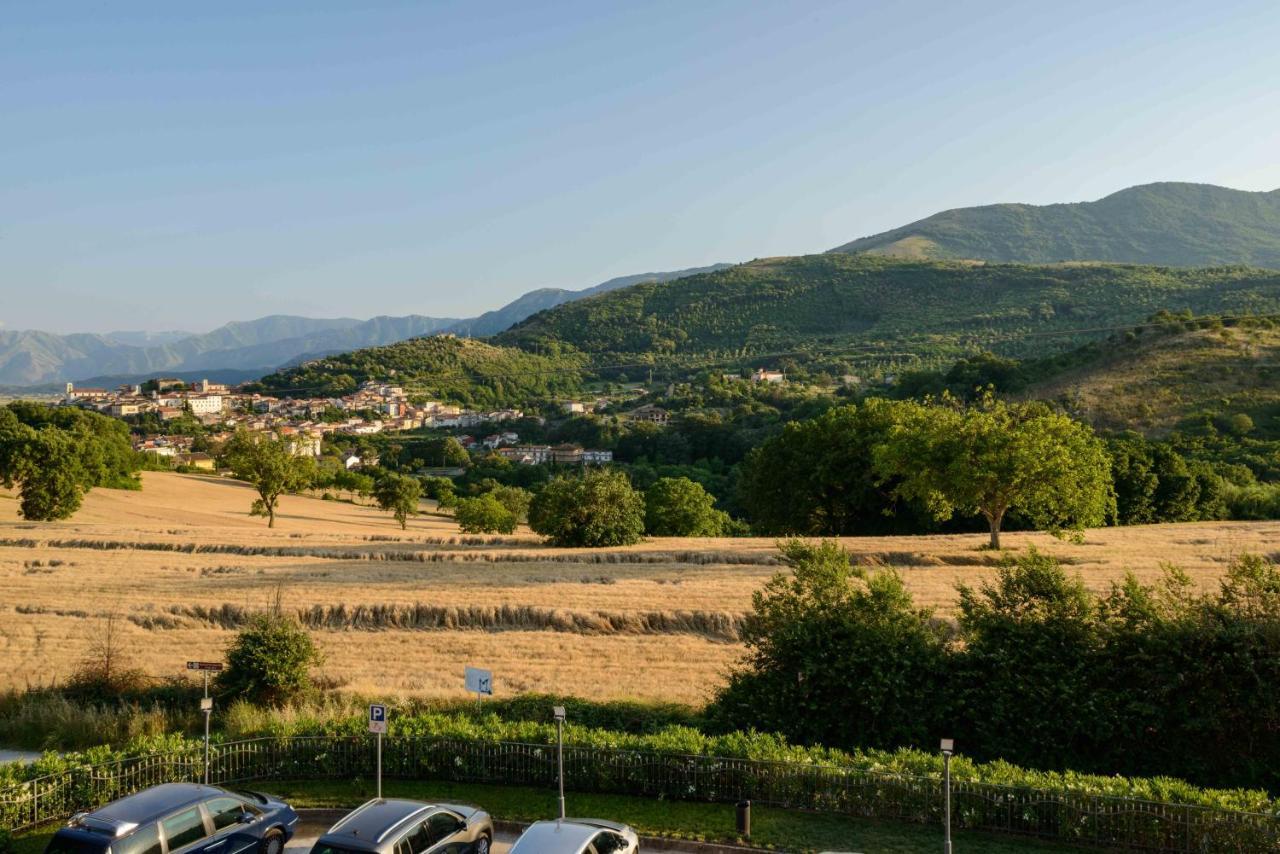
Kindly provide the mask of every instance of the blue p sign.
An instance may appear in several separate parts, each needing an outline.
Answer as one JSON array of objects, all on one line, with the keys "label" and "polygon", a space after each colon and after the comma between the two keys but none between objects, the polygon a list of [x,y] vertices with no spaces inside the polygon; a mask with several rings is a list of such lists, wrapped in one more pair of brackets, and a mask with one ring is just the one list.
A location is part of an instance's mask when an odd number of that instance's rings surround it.
[{"label": "blue p sign", "polygon": [[373,733],[382,734],[386,733],[387,729],[386,706],[379,704],[371,704],[369,708],[369,731]]}]

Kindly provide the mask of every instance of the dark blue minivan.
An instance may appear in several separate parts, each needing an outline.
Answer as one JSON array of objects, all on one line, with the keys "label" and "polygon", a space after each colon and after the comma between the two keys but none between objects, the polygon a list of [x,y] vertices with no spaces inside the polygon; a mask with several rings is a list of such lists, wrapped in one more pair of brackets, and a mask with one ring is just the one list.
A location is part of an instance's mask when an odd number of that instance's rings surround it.
[{"label": "dark blue minivan", "polygon": [[196,784],[174,783],[159,785],[111,803],[96,810],[74,816],[66,826],[57,831],[45,849],[45,854],[280,854],[297,827],[298,815],[289,805],[265,795]]}]

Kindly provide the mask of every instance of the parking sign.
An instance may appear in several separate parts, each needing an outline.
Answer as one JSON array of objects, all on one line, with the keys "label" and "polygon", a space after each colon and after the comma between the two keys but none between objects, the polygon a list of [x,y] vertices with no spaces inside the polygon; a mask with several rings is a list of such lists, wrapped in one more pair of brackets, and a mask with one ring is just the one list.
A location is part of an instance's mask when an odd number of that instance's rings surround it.
[{"label": "parking sign", "polygon": [[379,704],[371,704],[369,708],[369,732],[377,734],[385,734],[387,730],[386,706]]}]

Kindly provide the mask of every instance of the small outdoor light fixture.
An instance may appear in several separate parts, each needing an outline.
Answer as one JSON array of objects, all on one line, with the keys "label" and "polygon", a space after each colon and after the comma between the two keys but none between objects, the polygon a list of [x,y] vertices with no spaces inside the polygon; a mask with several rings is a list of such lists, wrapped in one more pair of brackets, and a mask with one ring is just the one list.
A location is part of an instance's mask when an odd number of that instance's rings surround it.
[{"label": "small outdoor light fixture", "polygon": [[950,774],[950,760],[954,752],[954,739],[945,738],[940,740],[940,750],[944,757],[944,796],[945,810],[944,827],[945,831],[944,844],[944,854],[952,854],[951,827],[951,797]]},{"label": "small outdoor light fixture", "polygon": [[564,706],[555,706],[552,711],[557,724],[557,754],[559,797],[559,818],[564,819],[566,815],[565,808],[564,783],[563,740],[563,725],[566,718],[566,710]]}]

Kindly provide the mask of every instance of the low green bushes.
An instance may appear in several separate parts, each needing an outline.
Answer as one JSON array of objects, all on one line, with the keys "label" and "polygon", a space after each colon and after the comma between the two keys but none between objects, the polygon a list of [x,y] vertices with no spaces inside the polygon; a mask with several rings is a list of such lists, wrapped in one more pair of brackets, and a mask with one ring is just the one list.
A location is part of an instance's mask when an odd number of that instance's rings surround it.
[{"label": "low green bushes", "polygon": [[[795,745],[774,734],[745,731],[711,736],[690,727],[672,724],[646,733],[630,733],[580,725],[571,720],[565,727],[566,745],[648,753],[734,758],[898,775],[938,777],[942,771],[940,756],[913,749],[845,751]],[[1064,793],[1121,797],[1274,814],[1280,813],[1280,803],[1262,791],[1202,789],[1171,778],[1133,778],[1023,769],[1005,762],[977,763],[960,756],[952,761],[952,779]],[[517,742],[552,745],[556,739],[555,724],[544,720],[505,720],[497,715],[433,711],[405,714],[391,709],[389,738],[453,739],[462,742]],[[132,756],[164,752],[182,752],[198,758],[202,746],[199,739],[174,735],[136,737],[114,748],[105,746],[66,755],[47,754],[36,763],[0,766],[0,787],[86,764],[97,764]],[[333,714],[268,715],[257,720],[264,727],[257,735],[281,738],[322,735],[367,738],[367,723],[362,709],[339,714]],[[221,733],[214,737],[219,743],[227,738]],[[324,768],[315,768],[317,776],[324,776]]]}]

